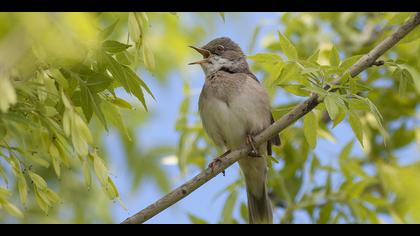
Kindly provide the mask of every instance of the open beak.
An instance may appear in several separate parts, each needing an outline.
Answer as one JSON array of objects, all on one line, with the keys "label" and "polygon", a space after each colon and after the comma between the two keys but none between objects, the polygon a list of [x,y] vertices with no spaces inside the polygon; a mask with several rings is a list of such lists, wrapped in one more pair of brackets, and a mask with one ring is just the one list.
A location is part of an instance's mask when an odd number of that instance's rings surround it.
[{"label": "open beak", "polygon": [[210,52],[208,50],[200,48],[198,48],[194,46],[188,46],[194,49],[202,55],[204,59],[202,60],[196,61],[188,64],[188,65],[201,64],[208,62],[207,58],[210,56]]}]

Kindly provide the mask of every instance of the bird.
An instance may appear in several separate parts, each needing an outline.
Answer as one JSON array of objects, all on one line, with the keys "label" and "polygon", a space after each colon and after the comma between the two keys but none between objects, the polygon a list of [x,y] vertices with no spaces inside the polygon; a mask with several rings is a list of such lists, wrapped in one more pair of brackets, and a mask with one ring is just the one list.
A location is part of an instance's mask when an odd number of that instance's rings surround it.
[{"label": "bird", "polygon": [[241,170],[244,176],[247,196],[249,223],[254,224],[269,224],[273,222],[273,217],[271,201],[268,194],[267,177],[268,171],[266,154],[272,155],[272,145],[281,145],[280,138],[278,134],[271,138],[268,142],[257,147],[255,144],[254,137],[274,122],[271,110],[271,104],[269,96],[266,90],[249,68],[245,55],[239,45],[228,37],[218,37],[201,47],[189,46],[202,55],[203,59],[188,64],[192,65],[200,65],[205,75],[205,81],[199,97],[198,108],[203,127],[207,134],[216,145],[227,150],[224,154],[216,158],[208,167],[213,166],[231,151],[247,144],[252,147],[252,151],[238,161]]}]

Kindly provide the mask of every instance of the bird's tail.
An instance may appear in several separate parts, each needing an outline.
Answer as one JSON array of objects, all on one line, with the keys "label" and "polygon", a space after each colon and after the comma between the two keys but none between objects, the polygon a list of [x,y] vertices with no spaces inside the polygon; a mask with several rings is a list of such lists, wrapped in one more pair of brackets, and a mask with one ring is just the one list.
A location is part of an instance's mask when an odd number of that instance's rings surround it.
[{"label": "bird's tail", "polygon": [[267,186],[267,171],[266,158],[264,157],[259,158],[251,157],[245,157],[239,161],[240,166],[245,178],[247,194],[248,204],[249,219],[249,223],[254,224],[271,224],[273,220],[272,219],[272,209],[271,202],[268,195]]},{"label": "bird's tail", "polygon": [[249,216],[249,223],[254,224],[271,224],[273,223],[272,214],[272,208],[270,200],[268,194],[266,190],[266,186],[264,186],[264,192],[261,196],[257,196],[253,195],[252,191],[247,189],[248,206]]}]

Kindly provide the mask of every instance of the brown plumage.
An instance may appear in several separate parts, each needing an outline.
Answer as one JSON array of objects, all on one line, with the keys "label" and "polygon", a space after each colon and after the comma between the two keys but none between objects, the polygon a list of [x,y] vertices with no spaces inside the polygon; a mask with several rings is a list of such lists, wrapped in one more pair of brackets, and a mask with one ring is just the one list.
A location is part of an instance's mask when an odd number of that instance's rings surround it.
[{"label": "brown plumage", "polygon": [[[248,137],[258,134],[274,122],[271,112],[270,100],[266,91],[249,68],[244,54],[238,45],[226,37],[213,40],[201,48],[194,48],[204,56],[203,60],[190,64],[200,64],[205,74],[206,78],[199,100],[199,110],[204,129],[216,145],[230,149],[237,149],[246,142]],[[247,191],[249,216],[250,223],[272,223],[272,210],[267,188],[267,160],[263,157],[253,157],[256,153],[251,154],[247,157],[243,158],[238,162],[245,177]],[[256,148],[256,152],[261,155],[267,154],[271,155],[271,145],[280,145],[280,140],[278,134],[268,142]]]}]

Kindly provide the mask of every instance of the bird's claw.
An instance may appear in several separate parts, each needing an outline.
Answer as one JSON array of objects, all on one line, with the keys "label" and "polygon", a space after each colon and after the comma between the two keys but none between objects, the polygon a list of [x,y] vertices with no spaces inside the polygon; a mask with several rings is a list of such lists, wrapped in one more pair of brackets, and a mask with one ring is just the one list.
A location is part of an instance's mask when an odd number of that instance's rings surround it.
[{"label": "bird's claw", "polygon": [[[227,151],[218,157],[216,157],[210,164],[209,162],[208,168],[212,168],[211,169],[213,172],[215,167],[218,163],[222,163],[223,162],[222,159],[224,157],[230,153],[230,150]],[[225,176],[225,170],[222,171],[223,176]]]},{"label": "bird's claw", "polygon": [[251,146],[252,150],[248,153],[248,156],[255,157],[262,157],[259,152],[255,146],[255,141],[252,135],[247,135],[246,143]]}]

